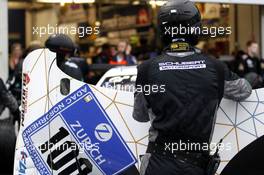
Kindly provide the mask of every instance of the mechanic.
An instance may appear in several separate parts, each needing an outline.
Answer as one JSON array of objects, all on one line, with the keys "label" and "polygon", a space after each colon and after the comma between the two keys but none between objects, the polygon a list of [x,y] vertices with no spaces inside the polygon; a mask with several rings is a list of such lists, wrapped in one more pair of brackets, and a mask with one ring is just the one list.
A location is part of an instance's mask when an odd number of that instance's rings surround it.
[{"label": "mechanic", "polygon": [[13,115],[15,117],[13,121],[18,120],[16,117],[19,117],[20,113],[19,111],[19,107],[17,102],[15,98],[7,89],[2,79],[0,77],[0,116],[3,111],[4,111],[5,107],[7,107]]},{"label": "mechanic", "polygon": [[211,155],[209,153],[210,149],[187,147],[183,150],[169,147],[170,146],[185,143],[185,145],[196,144],[201,145],[210,144],[214,126],[216,121],[216,113],[222,98],[224,97],[238,101],[245,99],[250,96],[252,89],[249,83],[229,70],[225,64],[215,59],[202,54],[199,50],[194,47],[198,41],[198,35],[190,34],[184,34],[170,35],[165,30],[169,27],[177,27],[181,26],[190,27],[201,27],[201,15],[194,3],[187,0],[182,1],[178,0],[173,0],[166,3],[160,10],[158,18],[162,41],[166,47],[163,53],[154,59],[148,60],[138,66],[138,74],[136,82],[136,86],[155,85],[165,85],[165,92],[160,92],[154,91],[148,95],[140,91],[135,91],[135,99],[133,116],[135,120],[142,122],[146,122],[150,121],[151,125],[149,132],[149,142],[147,152],[141,159],[140,175],[214,175],[221,158],[217,154]]},{"label": "mechanic", "polygon": [[0,116],[6,107],[9,109],[13,116],[7,119],[1,119],[0,122],[0,153],[1,157],[0,162],[2,168],[0,170],[0,174],[12,174],[14,158],[15,157],[14,153],[15,149],[16,138],[14,124],[15,120],[19,120],[19,116],[20,114],[18,106],[18,104],[15,98],[7,89],[2,79],[0,77]]},{"label": "mechanic", "polygon": [[259,48],[258,44],[254,41],[248,41],[247,44],[247,54],[244,55],[245,59],[245,74],[252,72],[257,73],[255,74],[261,75],[261,61],[259,57],[258,56],[258,48]]}]

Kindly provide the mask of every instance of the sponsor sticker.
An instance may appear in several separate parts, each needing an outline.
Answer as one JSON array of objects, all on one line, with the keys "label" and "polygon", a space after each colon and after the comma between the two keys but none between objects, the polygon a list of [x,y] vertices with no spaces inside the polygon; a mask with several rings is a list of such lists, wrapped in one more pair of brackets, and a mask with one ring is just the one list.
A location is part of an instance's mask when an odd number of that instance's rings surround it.
[{"label": "sponsor sticker", "polygon": [[21,116],[21,126],[24,127],[24,121],[25,113],[27,113],[28,103],[28,84],[30,83],[30,79],[29,74],[25,73],[23,75],[23,84],[22,88],[23,86],[22,93],[22,103],[21,107],[22,105]]},{"label": "sponsor sticker", "polygon": [[185,51],[189,50],[189,44],[184,42],[175,42],[177,43],[173,43],[170,45],[171,51],[175,52],[173,51]]},{"label": "sponsor sticker", "polygon": [[27,162],[26,160],[28,156],[27,155],[24,151],[21,151],[20,154],[21,157],[19,161],[19,175],[21,175],[26,174]]},{"label": "sponsor sticker", "polygon": [[205,69],[206,67],[206,65],[205,60],[200,60],[196,61],[192,61],[176,62],[167,62],[159,63],[159,69],[160,71],[171,70],[184,70],[201,69]]}]

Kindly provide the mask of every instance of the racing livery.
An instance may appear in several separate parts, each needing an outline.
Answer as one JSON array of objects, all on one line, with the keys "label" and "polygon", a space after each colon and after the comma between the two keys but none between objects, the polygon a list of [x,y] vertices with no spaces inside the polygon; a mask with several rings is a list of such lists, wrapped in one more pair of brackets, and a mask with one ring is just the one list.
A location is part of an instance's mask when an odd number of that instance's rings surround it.
[{"label": "racing livery", "polygon": [[[24,113],[17,139],[14,172],[15,175],[25,174],[29,175],[46,174],[79,174],[81,173],[95,175],[108,174],[120,174],[132,167],[140,168],[140,157],[145,154],[147,148],[149,123],[140,123],[133,119],[132,115],[134,98],[133,92],[119,91],[89,85],[74,79],[62,72],[57,66],[54,61],[56,54],[46,49],[39,49],[29,54],[24,62],[23,69],[23,73],[28,81],[24,85],[26,89],[25,102],[23,105]],[[246,100],[242,102],[234,102],[230,100],[223,99],[218,112],[212,138],[212,142],[217,142],[222,138],[224,138],[223,144],[231,143],[231,148],[228,152],[220,151],[222,161],[217,173],[220,174],[229,161],[239,152],[250,143],[263,135],[264,131],[263,118],[264,110],[263,106],[264,93],[264,89],[259,89],[252,92],[252,95]],[[255,128],[252,122],[255,121]],[[167,69],[170,67],[162,67]]]}]

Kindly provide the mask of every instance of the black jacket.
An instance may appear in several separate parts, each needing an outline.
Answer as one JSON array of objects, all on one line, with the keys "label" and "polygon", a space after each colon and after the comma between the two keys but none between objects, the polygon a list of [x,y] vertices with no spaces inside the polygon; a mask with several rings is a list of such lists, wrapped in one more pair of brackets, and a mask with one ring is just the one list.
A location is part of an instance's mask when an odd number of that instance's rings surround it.
[{"label": "black jacket", "polygon": [[0,77],[0,114],[2,113],[5,107],[9,108],[9,110],[13,113],[17,112],[18,110],[18,105],[16,100],[12,94],[8,91],[4,83]]},{"label": "black jacket", "polygon": [[155,92],[149,93],[145,93],[137,90],[135,93],[135,100],[133,117],[140,122],[151,121],[151,127],[149,133],[149,141],[154,142],[168,139],[169,141],[181,139],[193,142],[206,143],[210,142],[215,122],[215,118],[217,110],[223,96],[227,98],[239,101],[248,97],[251,93],[251,85],[244,79],[239,78],[236,74],[230,72],[225,64],[215,59],[206,56],[197,52],[186,52],[184,53],[164,53],[156,58],[147,61],[138,67],[138,74],[136,84],[136,89],[140,89],[139,86],[144,86],[148,85],[153,86],[164,87],[164,89],[160,88],[159,92],[155,88]]},{"label": "black jacket", "polygon": [[255,74],[261,75],[261,63],[260,59],[256,57],[252,57],[248,55],[245,55],[246,59],[245,60],[245,74],[252,72],[257,73]]}]

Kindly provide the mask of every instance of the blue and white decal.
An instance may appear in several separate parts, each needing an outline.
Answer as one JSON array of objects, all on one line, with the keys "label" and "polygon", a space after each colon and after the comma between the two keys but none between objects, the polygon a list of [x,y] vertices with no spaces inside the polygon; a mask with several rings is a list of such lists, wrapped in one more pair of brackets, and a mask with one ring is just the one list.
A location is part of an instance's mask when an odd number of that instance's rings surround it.
[{"label": "blue and white decal", "polygon": [[27,174],[26,173],[26,172],[27,166],[26,168],[27,164],[27,161],[26,160],[28,156],[27,155],[24,151],[22,151],[20,152],[21,156],[21,159],[19,161],[19,175]]},{"label": "blue and white decal", "polygon": [[[87,84],[80,88],[65,98],[54,106],[44,115],[27,127],[22,134],[25,146],[37,169],[41,175],[52,174],[55,172],[59,174],[69,174],[81,171],[86,174],[97,172],[107,175],[117,174],[128,168],[136,163],[136,160],[132,153],[128,147],[93,93]],[[45,141],[43,143],[43,137]],[[81,152],[83,149],[83,155]]]}]

